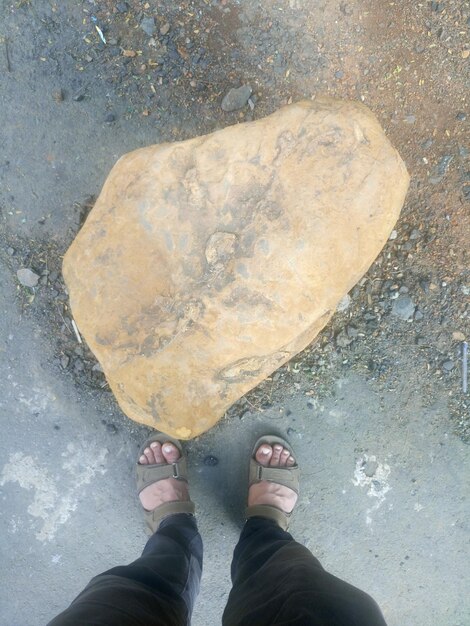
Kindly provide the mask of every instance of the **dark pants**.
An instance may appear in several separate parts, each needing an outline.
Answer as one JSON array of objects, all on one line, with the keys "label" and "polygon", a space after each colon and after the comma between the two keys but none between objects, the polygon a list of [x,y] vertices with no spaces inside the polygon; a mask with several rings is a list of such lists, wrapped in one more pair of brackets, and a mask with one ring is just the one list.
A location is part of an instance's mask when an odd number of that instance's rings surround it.
[{"label": "dark pants", "polygon": [[[222,620],[224,626],[261,626],[294,624],[300,626],[386,626],[379,608],[370,596],[326,572],[315,557],[274,522],[263,518],[252,518],[246,522],[235,550],[231,570],[233,585]],[[194,517],[180,513],[164,519],[157,531],[149,540],[141,557],[129,565],[114,568],[94,578],[66,610],[50,622],[48,626],[181,626],[189,623],[193,606],[198,593],[202,569],[202,543]]]}]

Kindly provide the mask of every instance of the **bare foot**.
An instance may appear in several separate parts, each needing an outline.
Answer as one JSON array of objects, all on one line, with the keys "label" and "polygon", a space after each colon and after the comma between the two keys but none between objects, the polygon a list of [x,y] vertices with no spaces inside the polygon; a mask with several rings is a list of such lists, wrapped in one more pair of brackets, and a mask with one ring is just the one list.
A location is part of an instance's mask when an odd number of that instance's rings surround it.
[{"label": "bare foot", "polygon": [[[290,513],[293,509],[297,500],[297,494],[291,489],[282,485],[266,481],[261,481],[252,485],[249,490],[248,501],[248,506],[263,504],[273,506],[280,509],[286,513]],[[290,467],[295,465],[295,459],[286,448],[279,444],[270,445],[266,443],[262,443],[257,450],[255,454],[255,458],[260,465],[276,467]]]},{"label": "bare foot", "polygon": [[[186,501],[190,500],[187,482],[173,478],[167,478],[154,483],[148,486],[140,492],[139,497],[144,509],[151,511],[163,503],[177,501]],[[180,458],[180,453],[177,447],[173,443],[167,442],[162,445],[158,442],[153,442],[144,451],[138,462],[142,465],[163,464],[165,463],[170,464],[176,461]]]}]

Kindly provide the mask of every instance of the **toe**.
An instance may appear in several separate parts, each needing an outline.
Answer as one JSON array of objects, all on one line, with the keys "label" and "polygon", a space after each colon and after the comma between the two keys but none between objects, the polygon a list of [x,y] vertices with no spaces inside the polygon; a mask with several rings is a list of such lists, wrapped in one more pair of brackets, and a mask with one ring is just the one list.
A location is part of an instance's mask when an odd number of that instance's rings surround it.
[{"label": "toe", "polygon": [[154,455],[156,464],[160,464],[165,463],[165,459],[162,452],[162,447],[160,442],[152,442],[150,445]]},{"label": "toe", "polygon": [[289,450],[288,450],[284,448],[281,453],[280,458],[280,463],[279,461],[280,466],[286,466],[288,458],[289,458],[290,454]]},{"label": "toe", "polygon": [[273,447],[273,452],[272,457],[270,463],[271,466],[279,466],[280,459],[283,448],[280,444],[275,444]]},{"label": "toe", "polygon": [[150,464],[155,464],[155,458],[152,449],[149,447],[148,447],[144,449],[144,454],[147,459],[147,463]]},{"label": "toe", "polygon": [[165,442],[162,447],[162,452],[165,459],[167,463],[172,463],[177,461],[180,457],[180,452],[174,444],[170,442]]},{"label": "toe", "polygon": [[272,457],[273,451],[272,447],[268,444],[264,444],[260,445],[256,452],[255,457],[258,463],[264,466],[268,466],[270,461]]},{"label": "toe", "polygon": [[294,466],[295,464],[295,460],[293,456],[289,456],[289,458],[287,460],[287,466]]},{"label": "toe", "polygon": [[148,464],[148,462],[146,457],[143,453],[139,458],[139,464],[146,465],[144,464]]}]

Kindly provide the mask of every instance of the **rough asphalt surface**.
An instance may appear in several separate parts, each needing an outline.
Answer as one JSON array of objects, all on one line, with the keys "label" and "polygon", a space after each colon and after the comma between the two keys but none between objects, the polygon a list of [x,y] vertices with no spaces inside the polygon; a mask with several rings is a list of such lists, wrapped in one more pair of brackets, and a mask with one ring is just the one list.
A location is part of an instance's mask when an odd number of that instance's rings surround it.
[{"label": "rough asphalt surface", "polygon": [[374,595],[391,626],[468,626],[470,620],[468,585],[469,454],[470,424],[468,395],[462,393],[461,343],[470,337],[469,309],[470,171],[468,156],[469,3],[455,0],[408,2],[282,0],[276,3],[221,0],[104,1],[0,0],[0,377],[2,381],[0,459],[1,626],[41,625],[67,605],[95,573],[136,558],[146,540],[131,473],[137,449],[148,431],[121,415],[91,352],[76,339],[60,270],[62,255],[83,222],[113,163],[121,154],[150,143],[179,140],[270,113],[286,102],[322,94],[361,100],[374,111],[407,164],[412,180],[406,205],[387,246],[315,343],[240,401],[213,430],[188,444],[193,495],[207,551],[203,585],[193,624],[218,624],[230,586],[228,562],[238,534],[246,485],[247,455],[257,435],[270,429],[288,435],[302,465],[302,493],[291,531],[334,573]]}]

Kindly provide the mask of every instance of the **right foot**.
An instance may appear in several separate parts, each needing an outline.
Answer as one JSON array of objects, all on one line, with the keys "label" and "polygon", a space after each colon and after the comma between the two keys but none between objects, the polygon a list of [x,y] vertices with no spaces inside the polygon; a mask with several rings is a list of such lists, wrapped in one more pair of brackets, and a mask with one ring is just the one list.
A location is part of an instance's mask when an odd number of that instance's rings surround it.
[{"label": "right foot", "polygon": [[[283,485],[268,481],[261,481],[254,484],[249,488],[248,501],[248,506],[259,505],[269,505],[288,513],[292,512],[297,500],[297,494],[291,489]],[[266,443],[261,443],[255,453],[255,459],[260,465],[268,467],[292,467],[296,464],[296,460],[291,454],[288,449],[277,443],[272,446]]]}]

